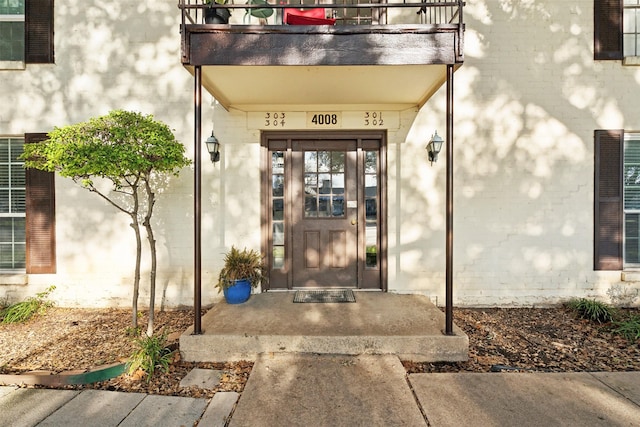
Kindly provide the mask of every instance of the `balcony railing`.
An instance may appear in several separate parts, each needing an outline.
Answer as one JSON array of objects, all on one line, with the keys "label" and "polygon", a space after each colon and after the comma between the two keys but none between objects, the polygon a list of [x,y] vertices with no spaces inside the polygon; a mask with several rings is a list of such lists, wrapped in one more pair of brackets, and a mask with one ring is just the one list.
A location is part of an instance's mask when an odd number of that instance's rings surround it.
[{"label": "balcony railing", "polygon": [[204,16],[206,8],[227,9],[233,12],[241,12],[243,18],[236,16],[230,23],[234,25],[280,25],[285,23],[283,18],[288,10],[296,9],[301,10],[324,9],[324,18],[333,21],[331,25],[376,25],[409,24],[437,25],[450,24],[458,25],[461,32],[463,25],[463,0],[426,0],[419,2],[413,2],[405,0],[399,0],[387,2],[372,2],[368,0],[339,0],[329,3],[319,3],[297,0],[250,0],[242,4],[220,4],[213,2],[206,5],[203,0],[180,0],[178,7],[182,10],[182,25],[205,24]]}]

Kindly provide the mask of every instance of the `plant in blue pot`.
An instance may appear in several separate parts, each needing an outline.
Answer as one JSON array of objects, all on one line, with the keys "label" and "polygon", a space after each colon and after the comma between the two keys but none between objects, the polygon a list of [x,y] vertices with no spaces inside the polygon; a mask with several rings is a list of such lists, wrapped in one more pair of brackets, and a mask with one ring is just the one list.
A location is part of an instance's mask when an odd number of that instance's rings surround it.
[{"label": "plant in blue pot", "polygon": [[239,304],[248,300],[251,294],[251,290],[266,281],[265,268],[262,256],[258,251],[245,249],[239,250],[234,246],[225,254],[224,265],[220,272],[218,282],[216,286],[219,292],[223,292],[227,303],[232,304]]}]

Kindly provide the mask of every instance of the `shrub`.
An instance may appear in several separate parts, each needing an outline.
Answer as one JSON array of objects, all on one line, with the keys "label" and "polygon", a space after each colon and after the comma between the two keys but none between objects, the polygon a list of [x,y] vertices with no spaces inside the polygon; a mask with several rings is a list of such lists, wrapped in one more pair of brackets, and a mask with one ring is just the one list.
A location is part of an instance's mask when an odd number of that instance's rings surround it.
[{"label": "shrub", "polygon": [[640,339],[640,316],[632,316],[627,319],[614,322],[614,327],[613,332],[623,336],[632,342]]},{"label": "shrub", "polygon": [[128,374],[132,375],[139,370],[143,371],[147,377],[148,382],[154,374],[156,368],[161,369],[164,373],[168,372],[169,364],[171,361],[173,352],[166,349],[167,334],[164,330],[160,335],[145,336],[141,338],[136,338],[135,343],[138,348],[133,352],[127,365]]},{"label": "shrub", "polygon": [[616,310],[611,306],[605,303],[584,298],[570,300],[568,306],[573,310],[582,318],[601,323],[604,323],[612,321]]},{"label": "shrub", "polygon": [[51,292],[55,290],[55,286],[51,286],[44,291],[36,294],[36,297],[31,297],[24,301],[13,304],[4,309],[0,312],[0,316],[2,319],[2,323],[15,323],[24,322],[31,318],[35,314],[44,312],[46,308],[50,307],[54,304],[46,299]]}]

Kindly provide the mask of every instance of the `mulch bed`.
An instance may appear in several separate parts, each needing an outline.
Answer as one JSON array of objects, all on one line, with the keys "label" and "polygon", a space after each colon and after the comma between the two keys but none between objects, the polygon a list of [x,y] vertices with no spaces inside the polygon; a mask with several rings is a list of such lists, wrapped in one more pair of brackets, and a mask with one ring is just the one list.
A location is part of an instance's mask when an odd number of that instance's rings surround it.
[{"label": "mulch bed", "polygon": [[[569,309],[562,307],[540,309],[536,308],[488,309],[454,309],[454,321],[470,337],[469,361],[457,363],[420,363],[404,362],[405,367],[409,373],[422,372],[487,372],[504,370],[555,372],[606,371],[640,371],[640,341],[630,342],[618,335],[613,334],[611,323],[603,324],[579,318]],[[639,309],[624,310],[632,314],[640,314]]]},{"label": "mulch bed", "polygon": [[[456,363],[421,363],[402,361],[408,373],[429,372],[489,372],[493,370],[529,370],[549,372],[594,371],[640,371],[640,342],[630,342],[612,333],[610,324],[600,324],[578,318],[569,310],[563,307],[552,308],[476,309],[454,309],[454,322],[467,333],[470,340],[469,361]],[[0,324],[0,375],[39,370],[57,373],[68,370],[87,369],[100,365],[125,361],[135,348],[130,332],[131,314],[129,309],[78,309],[50,308],[46,314],[37,316],[23,324]],[[183,362],[176,356],[167,374],[155,374],[151,381],[126,374],[110,380],[83,386],[66,386],[70,388],[85,388],[199,397],[210,397],[218,391],[242,391],[252,368],[252,362],[206,363]],[[193,311],[164,311],[156,314],[156,330],[173,334],[173,346],[177,344],[177,336],[193,323]],[[224,370],[221,383],[215,390],[202,390],[195,387],[181,388],[178,383],[194,367]],[[146,319],[143,315],[139,321],[141,326],[146,326]],[[640,314],[636,308],[633,313]]]}]

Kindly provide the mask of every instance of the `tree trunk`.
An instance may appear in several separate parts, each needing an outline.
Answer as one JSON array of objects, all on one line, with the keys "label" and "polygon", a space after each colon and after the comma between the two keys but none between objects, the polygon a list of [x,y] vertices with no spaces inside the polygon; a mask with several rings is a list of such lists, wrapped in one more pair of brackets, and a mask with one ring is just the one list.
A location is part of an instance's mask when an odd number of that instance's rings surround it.
[{"label": "tree trunk", "polygon": [[141,270],[141,250],[142,246],[141,237],[140,226],[138,218],[139,202],[137,191],[137,187],[135,187],[133,192],[134,206],[132,211],[130,214],[132,221],[130,225],[134,230],[136,241],[136,256],[132,302],[132,327],[135,331],[138,327],[138,304]]},{"label": "tree trunk", "polygon": [[136,241],[136,261],[134,274],[134,278],[132,302],[132,327],[135,331],[138,327],[138,305],[141,263],[141,247],[142,249],[140,226],[138,218],[139,208],[139,200],[138,191],[140,178],[136,177],[132,183],[126,180],[132,191],[131,193],[124,193],[132,197],[133,201],[133,207],[129,210],[104,194],[92,185],[89,187],[89,191],[94,192],[110,204],[122,212],[126,213],[131,217],[132,221],[130,225],[134,230]]},{"label": "tree trunk", "polygon": [[133,288],[132,305],[132,328],[137,329],[138,327],[138,304],[140,280],[141,260],[141,236],[139,223],[136,215],[132,215],[132,222],[130,225],[134,230],[136,241],[136,257]]},{"label": "tree trunk", "polygon": [[154,328],[154,319],[156,284],[157,260],[156,243],[153,232],[151,223],[151,219],[155,202],[155,195],[149,182],[148,176],[144,183],[147,196],[147,213],[144,219],[143,224],[146,230],[150,249],[151,258],[150,281],[150,292],[149,311],[147,333],[148,336],[152,336]]}]

